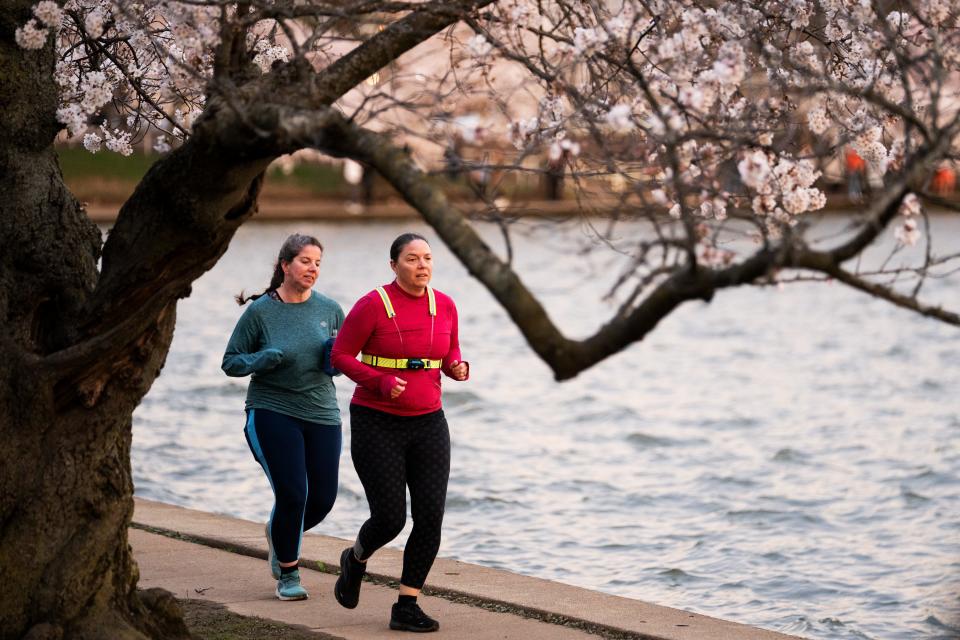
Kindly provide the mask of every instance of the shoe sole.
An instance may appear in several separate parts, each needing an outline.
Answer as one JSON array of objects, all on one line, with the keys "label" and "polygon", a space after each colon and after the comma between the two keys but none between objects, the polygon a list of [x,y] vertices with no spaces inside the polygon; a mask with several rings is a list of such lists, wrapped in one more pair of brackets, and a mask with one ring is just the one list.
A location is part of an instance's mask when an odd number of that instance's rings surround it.
[{"label": "shoe sole", "polygon": [[279,580],[281,576],[281,573],[279,569],[279,563],[275,568],[271,559],[275,554],[273,549],[272,538],[269,527],[269,521],[265,526],[265,532],[268,545],[268,564],[270,568],[271,574],[274,579]]},{"label": "shoe sole", "polygon": [[275,593],[277,598],[282,601],[292,601],[305,600],[309,598],[309,595],[306,593],[300,596],[282,596],[278,588]]},{"label": "shoe sole", "polygon": [[419,633],[435,632],[439,630],[439,624],[428,628],[423,628],[398,622],[391,620],[389,626],[391,630],[405,631]]},{"label": "shoe sole", "polygon": [[341,573],[336,582],[334,588],[334,592],[335,598],[339,604],[345,608],[354,609],[358,605],[359,597],[356,602],[351,604],[344,601],[344,597],[341,592],[342,586],[341,586],[345,581],[344,575],[345,576],[348,559],[348,554],[350,551],[350,547],[341,553],[340,564]]}]

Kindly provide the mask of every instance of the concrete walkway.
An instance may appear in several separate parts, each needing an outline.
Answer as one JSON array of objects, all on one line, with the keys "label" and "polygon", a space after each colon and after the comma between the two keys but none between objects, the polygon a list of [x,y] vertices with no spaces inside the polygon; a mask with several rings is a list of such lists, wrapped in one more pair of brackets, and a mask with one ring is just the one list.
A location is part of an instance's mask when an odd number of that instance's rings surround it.
[{"label": "concrete walkway", "polygon": [[[304,587],[311,593],[309,601],[281,602],[274,597],[275,583],[266,564],[266,544],[262,524],[187,509],[136,498],[134,526],[130,531],[130,542],[140,569],[141,588],[163,587],[179,598],[203,599],[223,604],[233,612],[302,626],[350,640],[407,637],[388,628],[390,605],[397,600],[395,586],[401,563],[401,552],[384,548],[370,560],[369,571],[374,583],[364,582],[358,609],[345,610],[336,603],[332,591],[338,569],[339,552],[349,543],[341,539],[307,534],[303,540],[301,565],[318,569],[301,569]],[[447,559],[438,559],[432,570],[421,606],[441,623],[440,631],[432,638],[509,639],[644,638],[670,640],[787,640],[790,636],[691,613]]]}]

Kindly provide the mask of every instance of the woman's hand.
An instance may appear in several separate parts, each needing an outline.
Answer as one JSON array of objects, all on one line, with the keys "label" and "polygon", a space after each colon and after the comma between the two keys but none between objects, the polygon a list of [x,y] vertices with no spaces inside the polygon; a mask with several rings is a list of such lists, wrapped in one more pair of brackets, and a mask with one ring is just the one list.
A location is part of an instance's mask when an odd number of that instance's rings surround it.
[{"label": "woman's hand", "polygon": [[467,379],[469,371],[469,365],[467,362],[457,361],[453,361],[450,366],[451,377],[458,381],[463,381]]},{"label": "woman's hand", "polygon": [[391,399],[396,399],[405,389],[407,382],[403,379],[395,376],[395,384],[392,388],[390,393]]},{"label": "woman's hand", "polygon": [[262,371],[266,371],[276,368],[283,360],[284,354],[280,349],[272,348],[263,349],[259,354],[258,369]]}]

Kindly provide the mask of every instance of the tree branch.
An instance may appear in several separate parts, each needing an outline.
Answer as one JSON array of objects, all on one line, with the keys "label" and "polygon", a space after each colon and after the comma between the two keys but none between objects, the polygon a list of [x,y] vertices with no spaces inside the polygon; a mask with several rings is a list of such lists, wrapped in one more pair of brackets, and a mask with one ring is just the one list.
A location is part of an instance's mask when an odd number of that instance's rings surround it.
[{"label": "tree branch", "polygon": [[391,143],[383,136],[363,129],[351,122],[344,120],[339,127],[341,135],[337,138],[340,142],[339,154],[348,155],[372,165],[419,212],[475,278],[487,287],[504,307],[536,353],[553,368],[559,378],[571,370],[563,363],[569,359],[575,343],[562,335],[539,302],[529,291],[512,269],[500,259],[469,225],[462,213],[453,208],[441,190],[434,188],[405,152]]},{"label": "tree branch", "polygon": [[[118,324],[133,310],[160,309],[188,291],[190,283],[213,265],[240,224],[254,213],[263,173],[274,157],[308,146],[329,146],[321,137],[327,129],[323,113],[303,109],[327,107],[369,75],[490,0],[474,0],[458,3],[431,3],[392,24],[306,82],[297,61],[227,92],[221,79],[189,141],[153,165],[121,210],[104,248],[101,276],[83,318],[78,318],[79,336],[92,336]],[[156,288],[156,282],[179,282],[179,286]]]},{"label": "tree branch", "polygon": [[558,380],[568,379],[643,337],[683,302],[696,299],[710,300],[716,288],[748,282],[768,273],[778,257],[769,251],[761,251],[740,265],[718,272],[703,268],[693,272],[685,268],[677,269],[650,293],[643,302],[627,315],[619,314],[584,341],[575,341],[564,336],[515,272],[494,253],[469,225],[464,215],[453,207],[442,192],[434,188],[405,152],[391,143],[385,136],[364,129],[344,119],[325,138],[336,143],[334,148],[322,148],[325,152],[348,156],[371,165],[417,210],[473,276],[491,292],[521,331],[531,348],[550,366]]},{"label": "tree branch", "polygon": [[836,265],[827,254],[816,252],[808,252],[797,259],[794,265],[822,272],[851,287],[869,294],[874,297],[890,302],[900,307],[916,312],[921,315],[937,319],[956,326],[960,326],[960,314],[955,313],[938,306],[926,305],[921,303],[914,297],[900,293],[887,286],[871,282]]},{"label": "tree branch", "polygon": [[104,247],[100,279],[86,306],[86,313],[78,321],[79,335],[90,337],[116,326],[128,317],[161,309],[178,298],[188,296],[191,282],[213,266],[226,249],[234,232],[255,210],[263,173],[271,159],[230,156],[216,146],[205,144],[206,137],[195,137],[153,165],[123,207]]},{"label": "tree branch", "polygon": [[909,168],[902,173],[890,184],[882,192],[869,209],[868,222],[856,235],[843,244],[831,250],[830,254],[835,264],[840,264],[858,255],[875,240],[897,214],[903,198],[912,187],[922,181],[929,169],[929,163],[938,159],[948,152],[956,132],[955,127],[951,127],[941,132],[934,145],[930,147],[921,147],[916,154],[904,163]]},{"label": "tree branch", "polygon": [[[260,97],[273,102],[279,94],[289,99],[300,96],[305,92],[297,106],[318,108],[331,105],[364,80],[402,55],[468,15],[479,8],[489,4],[494,0],[467,0],[459,2],[434,2],[420,6],[417,10],[394,22],[319,72],[310,77],[308,82],[297,73],[271,73],[266,76]],[[288,67],[299,64],[295,59]]]}]

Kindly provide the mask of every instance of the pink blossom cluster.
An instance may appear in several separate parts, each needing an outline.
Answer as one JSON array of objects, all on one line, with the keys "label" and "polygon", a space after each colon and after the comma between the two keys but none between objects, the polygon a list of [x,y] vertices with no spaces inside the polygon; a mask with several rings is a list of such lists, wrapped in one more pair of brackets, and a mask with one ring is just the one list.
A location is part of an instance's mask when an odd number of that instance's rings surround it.
[{"label": "pink blossom cluster", "polygon": [[[494,57],[502,52],[537,68],[529,76],[528,91],[544,96],[536,107],[517,101],[506,105],[508,138],[525,154],[539,141],[550,155],[557,156],[556,132],[581,143],[578,165],[586,172],[610,168],[671,216],[723,222],[732,210],[750,212],[765,235],[774,237],[798,222],[798,216],[824,208],[827,200],[818,180],[829,174],[832,180],[842,179],[843,150],[853,149],[866,161],[870,180],[879,185],[888,173],[905,169],[904,160],[924,143],[924,135],[958,116],[960,102],[953,97],[960,82],[960,1],[938,0],[884,12],[870,2],[835,0],[723,3],[707,7],[691,0],[658,0],[589,4],[578,2],[541,3],[512,0],[494,8],[493,18],[481,24],[485,39],[499,43]],[[729,167],[734,165],[739,184],[730,183]],[[530,130],[529,122],[536,122],[540,135]],[[543,111],[546,103],[564,106]]]},{"label": "pink blossom cluster", "polygon": [[922,212],[922,207],[919,198],[913,193],[909,193],[904,198],[901,204],[900,214],[905,218],[896,228],[894,232],[894,237],[900,244],[912,246],[916,244],[922,236],[918,224],[917,219]]},{"label": "pink blossom cluster", "polygon": [[218,7],[193,3],[152,0],[131,3],[105,0],[67,0],[61,9],[55,2],[44,0],[33,6],[34,17],[16,31],[17,44],[26,49],[39,49],[52,42],[59,54],[55,78],[60,91],[61,104],[56,114],[71,138],[81,139],[88,150],[95,153],[104,146],[109,150],[125,155],[132,153],[132,142],[151,127],[167,134],[157,138],[157,150],[169,150],[168,137],[181,138],[189,134],[189,123],[194,120],[204,105],[206,84],[211,74],[213,49],[219,43]]},{"label": "pink blossom cluster", "polygon": [[[777,235],[826,203],[818,179],[837,176],[838,159],[850,148],[866,161],[870,181],[881,185],[891,173],[904,170],[910,157],[960,112],[955,88],[960,81],[960,0],[929,0],[888,10],[865,0],[799,0],[704,3],[693,0],[619,0],[611,2],[500,0],[397,60],[366,80],[338,104],[358,123],[443,150],[455,144],[497,149],[498,164],[523,163],[532,153],[573,174],[617,178],[618,190],[692,223],[724,224],[730,215],[748,216],[764,236]],[[15,34],[19,46],[32,51],[52,44],[60,54],[55,77],[62,95],[58,116],[69,134],[93,152],[104,148],[126,154],[147,128],[160,129],[156,149],[165,151],[189,134],[206,103],[223,18],[244,24],[252,74],[267,74],[303,55],[319,73],[358,44],[357,34],[377,34],[408,11],[402,8],[384,18],[348,16],[356,25],[343,27],[344,16],[331,18],[330,3],[294,3],[298,17],[278,18],[288,3],[253,3],[241,19],[238,4],[198,0],[69,0],[63,4],[41,0]]]}]

